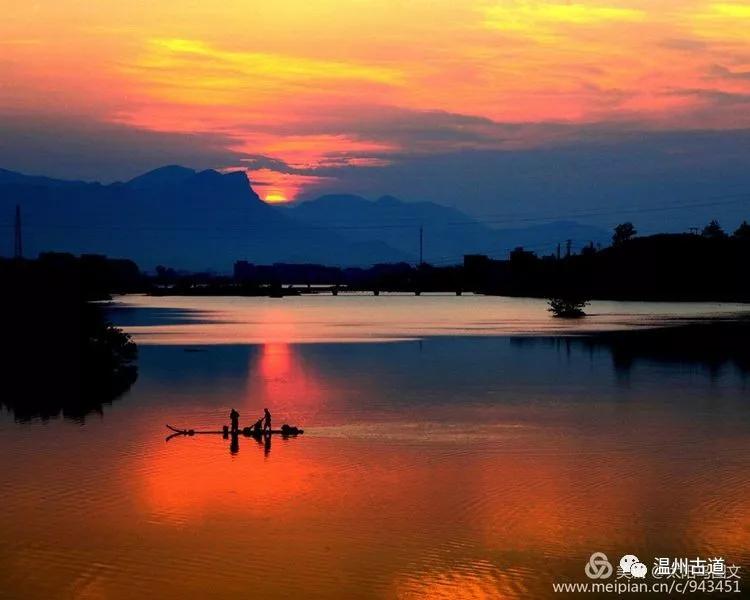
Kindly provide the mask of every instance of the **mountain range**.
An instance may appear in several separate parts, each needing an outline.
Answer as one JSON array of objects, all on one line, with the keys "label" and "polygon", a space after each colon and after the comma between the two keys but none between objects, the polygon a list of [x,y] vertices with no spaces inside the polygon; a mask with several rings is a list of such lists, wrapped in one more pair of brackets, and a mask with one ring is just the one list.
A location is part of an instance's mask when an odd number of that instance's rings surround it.
[{"label": "mountain range", "polygon": [[513,229],[496,229],[457,210],[429,202],[407,202],[388,196],[373,201],[350,195],[327,196],[286,207],[271,206],[258,198],[244,172],[197,171],[179,166],[164,166],[122,183],[102,184],[31,176],[0,169],[0,227],[7,232],[5,248],[0,247],[0,254],[9,254],[13,247],[13,216],[16,204],[21,206],[24,255],[33,256],[44,251],[65,251],[75,253],[97,253],[134,259],[142,269],[151,270],[159,264],[187,270],[229,271],[238,258],[263,265],[275,262],[318,263],[347,266],[400,261],[417,262],[419,255],[419,232],[423,230],[424,260],[435,264],[459,264],[464,254],[479,253],[502,257],[518,244],[545,254],[553,250],[557,242],[571,239],[575,248],[589,242],[606,243],[609,233],[599,228],[566,221]]},{"label": "mountain range", "polygon": [[[559,242],[563,247],[569,238],[573,247],[579,249],[587,243],[607,244],[611,236],[603,229],[570,221],[558,221],[525,227],[495,229],[493,221],[485,222],[475,219],[456,209],[429,202],[405,202],[391,196],[384,196],[374,201],[353,195],[326,195],[316,199],[290,206],[286,211],[300,221],[312,225],[324,225],[339,229],[351,240],[366,243],[378,240],[397,250],[407,257],[409,262],[416,262],[419,256],[420,230],[425,261],[435,264],[457,264],[465,254],[485,254],[495,257],[504,257],[517,246],[523,246],[540,254],[554,253]],[[510,220],[499,220],[498,223],[506,223]]]}]

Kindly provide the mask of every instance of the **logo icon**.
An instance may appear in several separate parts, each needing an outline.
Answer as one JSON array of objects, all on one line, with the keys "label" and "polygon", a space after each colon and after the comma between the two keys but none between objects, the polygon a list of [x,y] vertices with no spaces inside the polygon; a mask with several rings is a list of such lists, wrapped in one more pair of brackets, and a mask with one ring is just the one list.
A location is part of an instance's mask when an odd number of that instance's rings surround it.
[{"label": "logo icon", "polygon": [[604,579],[609,578],[612,574],[613,568],[606,555],[601,552],[594,552],[590,557],[588,562],[585,567],[585,574],[591,579]]},{"label": "logo icon", "polygon": [[627,554],[620,559],[618,571],[618,577],[632,577],[637,579],[641,579],[646,577],[648,569],[644,563],[640,562],[637,556],[631,554]]}]

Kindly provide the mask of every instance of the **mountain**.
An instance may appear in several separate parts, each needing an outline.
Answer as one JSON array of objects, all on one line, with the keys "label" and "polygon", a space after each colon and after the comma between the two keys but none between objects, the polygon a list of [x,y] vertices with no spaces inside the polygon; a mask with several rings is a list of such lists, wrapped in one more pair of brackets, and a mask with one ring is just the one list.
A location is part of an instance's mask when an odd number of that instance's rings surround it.
[{"label": "mountain", "polygon": [[460,262],[464,254],[486,254],[498,258],[505,258],[514,247],[523,246],[540,254],[554,253],[559,242],[564,247],[569,238],[574,249],[579,249],[590,242],[608,244],[610,234],[603,229],[570,221],[563,221],[510,229],[497,229],[458,210],[429,202],[405,202],[391,196],[386,196],[374,201],[353,195],[328,195],[292,206],[286,209],[295,218],[312,226],[324,224],[351,240],[362,243],[379,240],[403,253],[412,262],[418,261],[420,227],[423,232],[424,260],[434,264],[452,264]]},{"label": "mountain", "polygon": [[134,189],[151,189],[181,184],[195,176],[195,171],[188,168],[176,165],[170,165],[155,169],[132,179],[128,182],[128,186]]},{"label": "mountain", "polygon": [[178,269],[229,272],[237,259],[266,265],[275,262],[320,263],[339,266],[362,266],[380,262],[418,261],[420,226],[423,230],[424,260],[437,265],[460,263],[464,254],[479,253],[502,258],[518,245],[545,255],[554,251],[557,244],[571,238],[574,250],[589,242],[607,242],[610,234],[600,229],[572,222],[559,222],[513,229],[496,229],[455,209],[428,202],[405,202],[388,195],[374,201],[352,195],[330,195],[289,207],[275,207],[264,203],[253,190],[244,172],[199,171],[170,164],[126,181],[105,185],[96,182],[68,181],[25,175],[0,169],[0,227],[7,232],[6,243],[0,246],[0,255],[12,250],[13,216],[16,204],[21,204],[25,255],[34,256],[43,251],[103,254],[134,259],[142,269],[151,270],[160,264]]},{"label": "mountain", "polygon": [[34,177],[0,170],[0,223],[9,235],[3,253],[11,251],[13,216],[16,204],[21,204],[25,255],[32,256],[49,250],[79,253],[98,253],[134,259],[141,268],[149,270],[160,264],[182,269],[230,271],[235,260],[241,259],[259,263],[286,262],[315,262],[336,265],[354,265],[403,260],[404,255],[380,241],[352,241],[324,227],[310,227],[299,223],[283,212],[263,202],[252,189],[244,172],[221,173],[212,170],[198,171],[177,166],[168,166],[147,173],[124,183],[102,184]]}]

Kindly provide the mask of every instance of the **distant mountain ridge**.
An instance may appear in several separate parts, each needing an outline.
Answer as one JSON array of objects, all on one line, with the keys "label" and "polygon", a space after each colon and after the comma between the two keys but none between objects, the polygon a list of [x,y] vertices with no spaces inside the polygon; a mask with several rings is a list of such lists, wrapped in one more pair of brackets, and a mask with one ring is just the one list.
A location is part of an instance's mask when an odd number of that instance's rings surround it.
[{"label": "distant mountain ridge", "polygon": [[152,170],[128,181],[127,185],[134,189],[151,189],[161,187],[167,187],[173,185],[178,185],[183,183],[196,175],[196,171],[188,168],[177,165],[169,165]]},{"label": "distant mountain ridge", "polygon": [[327,224],[331,227],[339,227],[348,238],[362,242],[378,239],[408,256],[411,263],[417,261],[419,254],[419,232],[422,228],[425,261],[437,264],[459,262],[464,254],[484,254],[503,259],[514,247],[523,246],[541,254],[554,252],[558,243],[564,246],[569,238],[573,248],[579,249],[588,243],[607,244],[611,235],[604,229],[571,221],[561,221],[516,228],[499,229],[472,217],[456,209],[429,202],[405,202],[392,196],[385,196],[373,201],[354,195],[325,195],[316,199],[294,205],[286,209],[296,218],[309,224]]},{"label": "distant mountain ridge", "polygon": [[373,202],[358,196],[334,195],[288,207],[274,207],[260,200],[243,171],[222,173],[212,170],[199,171],[172,164],[143,174],[128,181],[104,185],[96,182],[69,181],[26,175],[0,169],[0,224],[7,233],[7,243],[0,254],[8,255],[12,248],[13,213],[16,204],[21,204],[25,253],[30,257],[44,251],[103,254],[134,259],[142,269],[151,270],[160,264],[180,269],[230,272],[235,259],[264,264],[277,262],[318,263],[339,266],[364,266],[380,262],[417,261],[419,254],[419,227],[424,227],[424,260],[438,264],[459,263],[465,253],[485,253],[500,258],[516,245],[530,246],[552,239],[600,240],[607,232],[575,223],[547,225],[507,231],[493,229],[457,210],[428,202],[404,202],[388,195]]},{"label": "distant mountain ridge", "polygon": [[248,260],[259,263],[286,262],[315,262],[333,264],[365,264],[377,260],[403,260],[403,255],[379,242],[361,245],[323,228],[305,227],[260,199],[253,190],[244,172],[220,173],[214,170],[196,171],[175,165],[151,171],[127,182],[108,184],[62,181],[4,171],[0,175],[0,210],[4,216],[0,221],[10,233],[6,254],[11,250],[13,210],[16,204],[21,204],[25,252],[30,256],[49,250],[83,253],[100,253],[115,257],[131,258],[147,271],[160,264],[188,270],[213,270],[230,273],[235,260]]}]

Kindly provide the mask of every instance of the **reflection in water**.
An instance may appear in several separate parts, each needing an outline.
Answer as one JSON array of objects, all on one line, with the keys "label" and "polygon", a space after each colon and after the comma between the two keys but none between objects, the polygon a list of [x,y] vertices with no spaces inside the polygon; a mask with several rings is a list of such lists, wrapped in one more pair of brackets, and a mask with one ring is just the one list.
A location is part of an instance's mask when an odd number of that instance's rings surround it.
[{"label": "reflection in water", "polygon": [[137,379],[137,348],[126,334],[108,323],[98,306],[86,303],[83,298],[68,298],[46,305],[37,297],[20,299],[11,294],[16,303],[11,307],[3,305],[0,311],[0,329],[3,335],[3,345],[7,350],[0,361],[0,408],[4,407],[11,411],[18,421],[45,420],[62,416],[82,423],[89,414],[102,414],[103,405],[111,403],[125,393]]},{"label": "reflection in water", "polygon": [[263,416],[263,409],[268,407],[276,422],[306,425],[309,421],[317,421],[329,399],[335,396],[336,391],[330,387],[331,380],[325,384],[314,369],[307,364],[303,355],[296,351],[291,344],[277,342],[259,346],[259,352],[251,354],[249,359],[246,390],[244,401],[244,414],[252,415],[251,421]]},{"label": "reflection in water", "polygon": [[273,435],[277,435],[286,440],[294,438],[304,433],[304,430],[286,425],[282,426],[281,430],[271,430],[265,431],[248,429],[240,430],[229,429],[226,425],[223,431],[179,430],[168,425],[167,427],[174,432],[166,436],[165,441],[168,442],[173,439],[183,437],[191,437],[212,436],[220,433],[223,440],[229,440],[230,454],[234,455],[239,452],[240,444],[240,437],[249,438],[256,442],[259,447],[263,448],[265,457],[269,455],[271,448]]},{"label": "reflection in water", "polygon": [[733,368],[744,373],[750,372],[750,348],[746,342],[750,333],[750,321],[745,318],[692,324],[676,327],[624,331],[602,332],[576,337],[511,337],[511,343],[518,347],[539,344],[561,349],[569,356],[572,347],[579,347],[591,354],[601,349],[610,353],[613,365],[618,374],[625,374],[631,371],[638,362],[662,363],[676,365],[704,367],[715,377],[722,368]]},{"label": "reflection in water", "polygon": [[[269,433],[264,435],[250,436],[253,441],[257,443],[257,446],[263,449],[264,455],[266,458],[270,454],[272,441],[272,437]],[[240,440],[241,434],[237,433],[233,433],[224,437],[230,439],[230,454],[233,456],[239,453],[240,447]]]},{"label": "reflection in water", "polygon": [[[626,386],[617,370],[610,345],[575,339],[429,338],[420,342],[241,346],[215,345],[196,353],[179,346],[143,346],[139,381],[125,400],[108,407],[102,420],[78,426],[63,421],[18,426],[6,415],[0,416],[0,450],[3,454],[4,510],[0,514],[0,587],[11,597],[235,597],[376,598],[549,597],[552,581],[582,581],[584,561],[595,549],[616,556],[632,552],[649,562],[656,556],[723,556],[730,562],[749,565],[750,532],[742,525],[750,511],[750,441],[746,373],[728,362],[713,378],[702,364],[639,355],[630,365]],[[249,424],[267,405],[277,421],[303,424],[306,434],[296,439],[262,439],[200,435],[163,443],[164,423],[182,422],[198,429],[221,429],[229,407],[235,405]]]}]

